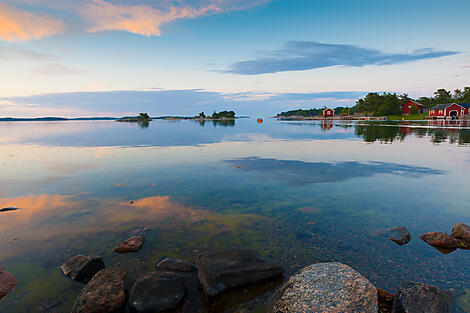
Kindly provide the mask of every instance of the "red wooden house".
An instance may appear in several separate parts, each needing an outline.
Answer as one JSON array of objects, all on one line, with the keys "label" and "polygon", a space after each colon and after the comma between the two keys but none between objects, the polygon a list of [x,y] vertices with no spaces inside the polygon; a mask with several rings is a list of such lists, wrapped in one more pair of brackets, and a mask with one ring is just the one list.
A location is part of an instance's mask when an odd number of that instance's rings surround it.
[{"label": "red wooden house", "polygon": [[323,112],[323,117],[333,117],[335,113],[333,109],[327,108],[328,109],[324,109]]},{"label": "red wooden house", "polygon": [[433,107],[429,110],[429,117],[436,119],[457,119],[461,118],[465,115],[470,115],[470,103],[461,104],[453,103],[448,104],[443,104],[437,105]]},{"label": "red wooden house", "polygon": [[422,104],[415,101],[410,100],[401,106],[401,114],[404,115],[409,115],[412,113],[413,109],[419,114],[424,112],[424,110],[425,106]]}]

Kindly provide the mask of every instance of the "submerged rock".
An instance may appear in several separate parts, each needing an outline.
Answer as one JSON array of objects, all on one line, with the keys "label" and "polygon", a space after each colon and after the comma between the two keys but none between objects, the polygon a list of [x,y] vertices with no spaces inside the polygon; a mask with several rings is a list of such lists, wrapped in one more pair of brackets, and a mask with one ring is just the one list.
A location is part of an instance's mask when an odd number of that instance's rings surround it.
[{"label": "submerged rock", "polygon": [[124,280],[127,272],[122,268],[118,267],[110,267],[102,270],[97,273],[84,288],[79,295],[76,300],[71,313],[114,313],[121,312],[125,303]]},{"label": "submerged rock", "polygon": [[180,275],[174,273],[160,272],[151,272],[143,275],[138,278],[131,289],[129,297],[129,305],[132,310],[137,313],[158,312],[164,312],[175,309],[181,302],[185,295],[185,288]]},{"label": "submerged rock", "polygon": [[424,234],[420,236],[420,240],[421,239],[430,245],[436,248],[443,253],[449,253],[456,250],[457,249],[459,244],[458,240],[444,233],[438,232],[430,232]]},{"label": "submerged rock", "polygon": [[249,250],[232,250],[223,252],[209,253],[198,256],[197,260],[197,264],[199,272],[199,280],[205,292],[209,296],[216,296],[232,288],[255,283],[282,275],[284,271],[283,267],[279,264],[265,260],[256,252]]},{"label": "submerged rock", "polygon": [[462,249],[470,250],[470,226],[467,225],[462,223],[456,223],[453,228],[451,236],[459,241],[458,247]]},{"label": "submerged rock", "polygon": [[135,236],[131,238],[130,238],[116,246],[113,251],[117,253],[124,253],[139,252],[142,247],[145,241],[145,237],[141,236]]},{"label": "submerged rock", "polygon": [[410,233],[406,227],[397,227],[393,228],[382,230],[376,232],[376,235],[389,239],[396,243],[400,245],[404,245],[408,243],[410,241],[411,237]]},{"label": "submerged rock", "polygon": [[192,272],[196,270],[196,266],[193,264],[180,260],[169,258],[165,258],[159,262],[156,266],[157,268],[167,270],[175,271],[188,272]]},{"label": "submerged rock", "polygon": [[273,295],[268,303],[268,313],[314,313],[327,312],[344,313],[348,312],[377,313],[378,311],[377,291],[374,285],[361,275],[350,267],[340,263],[333,262],[331,263],[320,263],[311,265],[303,269],[292,277],[277,291]]},{"label": "submerged rock", "polygon": [[15,211],[19,210],[19,208],[13,207],[5,207],[7,208],[2,208],[1,207],[0,212],[4,212]]},{"label": "submerged rock", "polygon": [[378,289],[377,291],[378,295],[378,304],[379,312],[382,313],[391,313],[393,308],[394,296],[394,295],[382,289]]},{"label": "submerged rock", "polygon": [[64,263],[61,267],[61,269],[65,275],[77,281],[82,282],[88,282],[98,271],[102,270],[105,266],[103,260],[99,257],[94,257],[88,256],[78,255],[71,258]]},{"label": "submerged rock", "polygon": [[15,277],[10,273],[5,271],[5,268],[2,266],[0,266],[0,299],[1,299],[14,290],[18,284],[18,283]]},{"label": "submerged rock", "polygon": [[393,313],[450,313],[452,309],[453,294],[449,291],[443,290],[433,286],[416,282],[402,282],[398,288],[398,292],[393,305]]}]

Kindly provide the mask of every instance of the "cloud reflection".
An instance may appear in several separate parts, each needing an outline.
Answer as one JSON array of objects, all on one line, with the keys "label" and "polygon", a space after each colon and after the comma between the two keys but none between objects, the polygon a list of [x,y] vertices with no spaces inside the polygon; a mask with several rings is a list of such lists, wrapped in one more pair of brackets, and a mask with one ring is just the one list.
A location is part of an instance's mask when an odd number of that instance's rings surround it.
[{"label": "cloud reflection", "polygon": [[247,158],[235,159],[225,161],[237,166],[241,170],[255,172],[260,174],[265,177],[280,181],[287,185],[296,186],[301,186],[315,183],[332,182],[338,182],[360,177],[370,177],[379,174],[388,174],[400,176],[418,178],[427,175],[440,175],[446,172],[425,167],[421,167],[385,162],[372,162],[362,163],[353,161],[333,163],[319,162],[307,162],[292,160],[282,160],[266,158],[249,157]]},{"label": "cloud reflection", "polygon": [[172,229],[177,225],[196,222],[204,218],[207,214],[205,210],[184,206],[174,201],[168,196],[155,196],[138,199],[131,204],[128,200],[82,200],[66,195],[57,195],[43,194],[4,199],[0,199],[0,207],[6,207],[13,206],[21,208],[21,210],[3,213],[0,217],[0,247],[4,252],[1,257],[11,256],[18,251],[10,248],[29,250],[40,242],[41,248],[56,246],[61,243],[68,242],[77,237],[84,238],[88,235],[92,236],[104,231],[126,231],[147,225],[161,229]]}]

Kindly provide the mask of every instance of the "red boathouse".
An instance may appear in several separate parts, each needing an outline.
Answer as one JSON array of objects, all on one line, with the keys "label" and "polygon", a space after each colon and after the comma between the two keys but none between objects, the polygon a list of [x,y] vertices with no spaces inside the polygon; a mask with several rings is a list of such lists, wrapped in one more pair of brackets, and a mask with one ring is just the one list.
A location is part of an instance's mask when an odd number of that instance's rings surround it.
[{"label": "red boathouse", "polygon": [[443,104],[437,105],[433,107],[429,110],[429,117],[433,119],[458,119],[462,118],[467,115],[468,117],[470,114],[470,103],[461,104],[453,103]]},{"label": "red boathouse", "polygon": [[419,114],[423,113],[425,108],[424,105],[418,102],[410,100],[401,106],[401,114],[404,115],[408,115],[412,114],[412,112],[414,109],[416,113]]},{"label": "red boathouse", "polygon": [[323,117],[333,117],[335,113],[333,109],[327,108],[328,109],[324,109],[323,112]]}]

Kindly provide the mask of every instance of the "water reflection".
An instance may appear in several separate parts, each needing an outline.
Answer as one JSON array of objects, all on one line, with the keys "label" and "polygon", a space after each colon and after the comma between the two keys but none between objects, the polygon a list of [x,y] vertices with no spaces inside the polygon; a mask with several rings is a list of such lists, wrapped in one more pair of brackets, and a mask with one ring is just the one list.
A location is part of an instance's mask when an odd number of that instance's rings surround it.
[{"label": "water reflection", "polygon": [[[185,223],[194,223],[203,219],[207,214],[206,210],[192,208],[181,205],[172,200],[169,196],[154,196],[142,198],[131,202],[111,199],[83,199],[66,195],[57,195],[44,194],[4,199],[0,199],[0,207],[16,206],[22,210],[10,212],[4,212],[0,219],[0,231],[6,240],[0,241],[0,247],[3,252],[1,257],[5,258],[21,251],[27,251],[41,243],[41,249],[46,249],[56,245],[61,242],[69,241],[84,235],[90,235],[102,232],[134,229],[150,224],[161,229],[171,229]],[[15,249],[10,249],[13,244]]]},{"label": "water reflection", "polygon": [[367,142],[373,142],[378,141],[384,143],[391,143],[395,141],[403,141],[408,135],[414,135],[419,138],[429,137],[432,143],[440,143],[448,141],[449,143],[463,145],[470,143],[470,130],[468,121],[435,121],[419,122],[412,122],[402,121],[397,124],[395,123],[386,124],[373,122],[366,124],[359,124],[355,125],[355,134]]},{"label": "water reflection", "polygon": [[445,173],[444,171],[432,169],[427,167],[420,167],[393,163],[381,162],[374,162],[362,163],[353,161],[333,163],[319,162],[308,162],[292,160],[283,160],[254,157],[244,158],[225,161],[235,165],[239,170],[256,172],[265,177],[280,181],[285,184],[293,186],[301,186],[316,183],[345,181],[350,179],[362,177],[370,177],[377,174],[388,174],[406,177],[419,178],[425,175],[441,175]]},{"label": "water reflection", "polygon": [[199,125],[203,127],[207,124],[209,123],[213,125],[213,127],[221,126],[222,127],[234,127],[235,125],[235,121],[234,119],[222,120],[212,120],[198,119],[200,120],[196,120],[196,121]]}]

